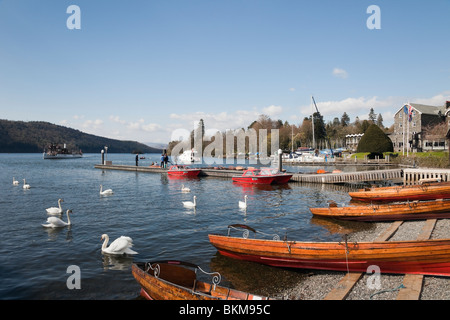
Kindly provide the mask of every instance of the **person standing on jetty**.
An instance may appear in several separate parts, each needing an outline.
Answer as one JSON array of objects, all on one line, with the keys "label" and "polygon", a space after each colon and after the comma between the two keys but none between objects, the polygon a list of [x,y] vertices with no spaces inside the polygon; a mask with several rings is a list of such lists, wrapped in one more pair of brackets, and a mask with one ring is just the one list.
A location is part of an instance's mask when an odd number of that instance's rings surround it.
[{"label": "person standing on jetty", "polygon": [[164,168],[164,158],[165,160],[164,154],[162,154],[160,160],[161,160],[160,165],[161,168]]},{"label": "person standing on jetty", "polygon": [[136,166],[138,166],[138,160],[139,162],[138,155],[140,154],[136,154],[135,163],[136,161]]},{"label": "person standing on jetty", "polygon": [[168,161],[169,161],[167,153],[165,153],[164,156],[164,165],[166,169],[167,167]]}]

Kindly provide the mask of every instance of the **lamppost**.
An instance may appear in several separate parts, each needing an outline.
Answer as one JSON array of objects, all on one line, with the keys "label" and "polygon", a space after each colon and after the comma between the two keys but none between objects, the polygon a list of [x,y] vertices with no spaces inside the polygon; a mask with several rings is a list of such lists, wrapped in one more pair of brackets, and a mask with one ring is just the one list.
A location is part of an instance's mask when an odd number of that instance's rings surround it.
[{"label": "lamppost", "polygon": [[105,163],[106,165],[107,157],[107,152],[108,148],[109,147],[105,146]]}]

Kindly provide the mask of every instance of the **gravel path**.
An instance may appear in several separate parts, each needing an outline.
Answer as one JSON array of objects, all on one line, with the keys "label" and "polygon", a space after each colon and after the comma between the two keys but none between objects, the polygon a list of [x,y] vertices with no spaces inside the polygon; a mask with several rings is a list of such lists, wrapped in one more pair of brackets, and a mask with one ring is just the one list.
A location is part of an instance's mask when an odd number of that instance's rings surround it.
[{"label": "gravel path", "polygon": [[[308,276],[294,287],[286,289],[284,293],[285,297],[290,299],[307,300],[321,300],[335,287],[345,274],[341,272],[323,271],[312,271]],[[400,275],[382,274],[378,288],[372,289],[375,285],[373,284],[369,274],[364,274],[352,289],[346,299],[351,300],[396,300],[399,289],[402,285],[404,276]],[[425,276],[420,300],[450,300],[450,277],[446,277]],[[404,221],[397,231],[389,240],[415,240],[421,231],[425,221]],[[363,231],[349,235],[349,241],[372,241],[388,227],[392,223],[374,223],[375,228],[368,231]],[[450,238],[450,219],[443,219],[437,221],[436,225],[431,235],[431,239],[439,239]]]}]

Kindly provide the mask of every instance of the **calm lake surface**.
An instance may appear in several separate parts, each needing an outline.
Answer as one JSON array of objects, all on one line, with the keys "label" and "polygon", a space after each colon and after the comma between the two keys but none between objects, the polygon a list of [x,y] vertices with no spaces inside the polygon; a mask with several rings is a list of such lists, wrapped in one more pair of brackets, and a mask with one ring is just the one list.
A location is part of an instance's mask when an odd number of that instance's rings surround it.
[{"label": "calm lake surface", "polygon": [[[208,240],[208,233],[226,234],[228,225],[237,223],[246,224],[262,232],[296,240],[329,241],[341,240],[343,234],[371,227],[367,223],[340,223],[312,218],[309,207],[327,206],[328,199],[341,204],[349,202],[348,187],[309,185],[294,183],[285,186],[251,187],[234,184],[231,179],[201,178],[182,180],[168,178],[167,174],[145,173],[95,169],[94,165],[101,162],[100,154],[87,154],[81,159],[59,160],[43,160],[42,154],[0,154],[0,231],[1,237],[0,256],[0,299],[138,299],[140,288],[131,273],[131,262],[167,259],[184,260],[198,265],[207,271],[216,271],[222,274],[222,284],[258,294],[275,295],[285,288],[297,284],[308,272],[280,269],[243,262],[220,256]],[[122,235],[130,236],[134,242],[133,249],[139,253],[132,257],[112,257],[101,253],[101,236],[108,233],[111,242]],[[58,198],[63,198],[62,209],[72,209],[71,226],[55,229],[42,227],[48,217],[45,208],[57,206]],[[79,267],[81,289],[68,289],[66,282],[73,273],[66,271],[71,264]],[[108,154],[107,158],[115,164],[134,164],[134,154]],[[198,196],[196,210],[183,208],[182,201],[192,201],[194,195]],[[159,154],[153,154],[138,162],[141,167],[159,159]],[[101,183],[104,189],[111,188],[115,193],[110,196],[100,196],[99,191]],[[246,211],[239,209],[238,202],[248,195],[248,207]],[[312,171],[318,168],[284,167],[290,171]],[[183,184],[191,189],[191,193],[180,193]],[[23,178],[32,188],[28,190],[22,189]],[[13,177],[21,183],[17,187],[12,184]],[[68,221],[65,213],[61,219]],[[232,235],[241,235],[235,230]]]}]

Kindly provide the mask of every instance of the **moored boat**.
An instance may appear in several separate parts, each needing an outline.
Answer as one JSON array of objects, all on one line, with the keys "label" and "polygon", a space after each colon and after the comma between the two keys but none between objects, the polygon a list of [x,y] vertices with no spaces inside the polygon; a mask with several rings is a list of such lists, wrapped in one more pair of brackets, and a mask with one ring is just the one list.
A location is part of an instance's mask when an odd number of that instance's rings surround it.
[{"label": "moored boat", "polygon": [[[199,266],[186,262],[174,260],[166,260],[168,261],[146,262],[137,262],[132,265],[132,274],[141,287],[141,295],[147,299],[152,300],[268,300],[269,298],[251,294],[237,290],[220,286],[221,277],[218,272],[208,273],[202,270]],[[196,276],[201,272],[212,277],[211,283],[200,281]]]},{"label": "moored boat", "polygon": [[179,165],[173,165],[169,168],[168,173],[168,175],[172,176],[181,177],[194,177],[198,176],[201,170],[202,169],[190,168],[189,166]]},{"label": "moored boat", "polygon": [[274,176],[275,178],[273,182],[271,183],[276,184],[283,184],[289,182],[293,174],[278,171],[278,169],[274,168],[272,168],[262,167],[260,173],[262,175]]},{"label": "moored boat", "polygon": [[278,172],[277,169],[267,168],[263,168],[259,169],[255,168],[249,168],[243,172],[242,175],[237,175],[232,177],[232,181],[241,183],[250,184],[278,184],[287,183],[292,176],[292,174],[282,173]]},{"label": "moored boat", "polygon": [[382,273],[435,275],[450,276],[450,239],[403,241],[356,242],[352,243],[346,241],[340,242],[308,242],[281,240],[277,239],[271,240],[248,238],[248,230],[254,231],[256,230],[243,225],[238,226],[245,228],[246,232],[243,238],[211,234],[209,236],[210,243],[224,256],[280,267],[358,272],[366,272],[368,267],[372,265],[377,265]]},{"label": "moored boat", "polygon": [[392,201],[423,200],[446,199],[450,199],[450,182],[437,182],[435,183],[426,183],[418,185],[395,186],[385,187],[376,187],[360,189],[349,193],[353,200],[364,201]]},{"label": "moored boat", "polygon": [[363,221],[385,221],[408,220],[417,220],[443,218],[450,218],[450,199],[437,199],[439,200],[421,201],[413,201],[394,203],[374,203],[367,205],[360,205],[339,207],[334,203],[330,203],[329,207],[321,208],[310,208],[311,213],[315,216],[344,220]]}]

